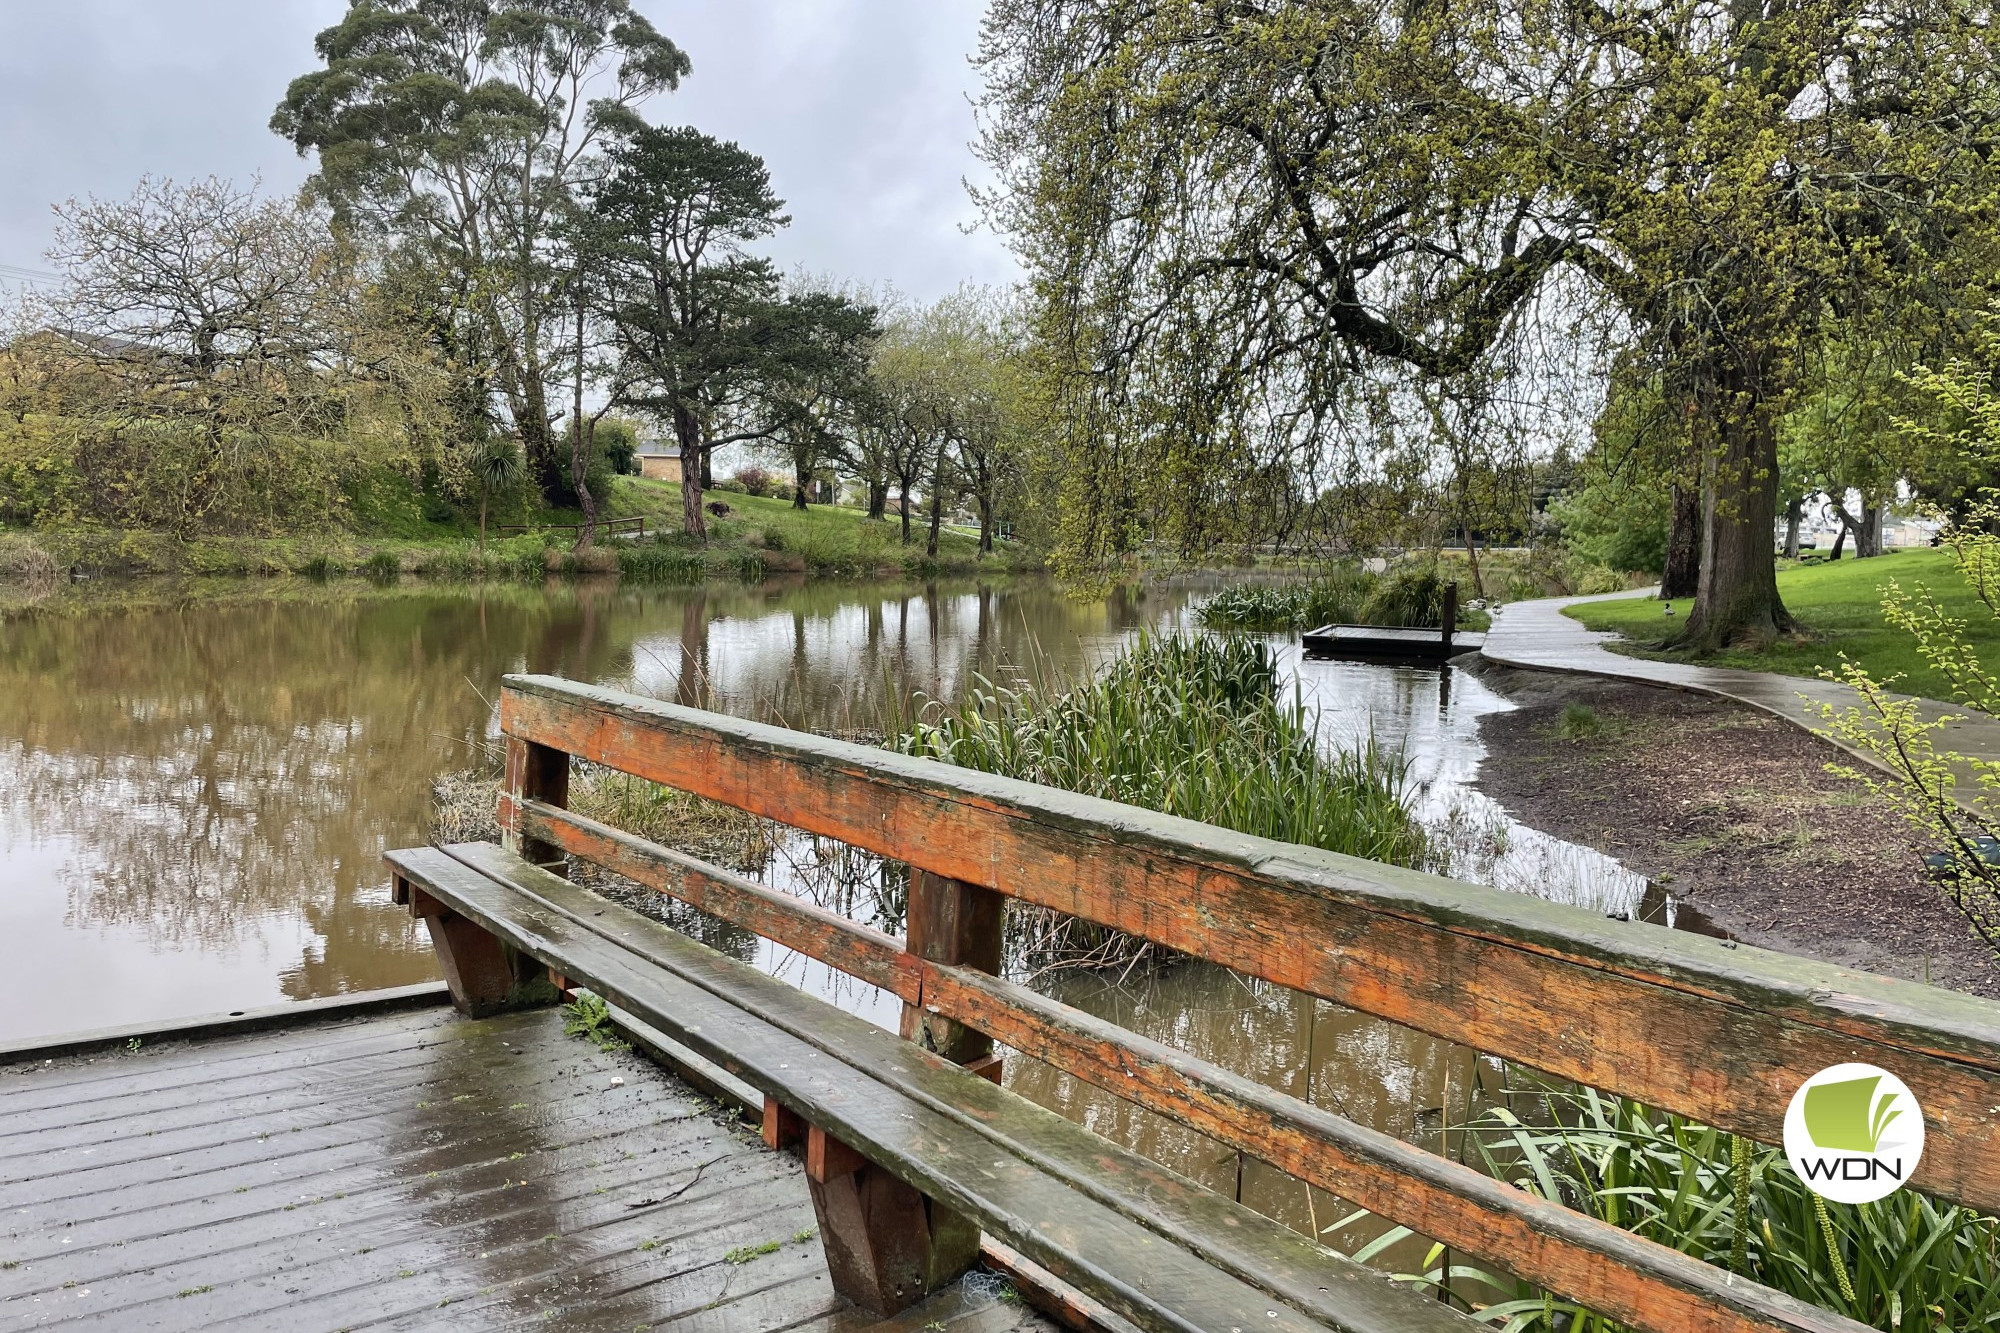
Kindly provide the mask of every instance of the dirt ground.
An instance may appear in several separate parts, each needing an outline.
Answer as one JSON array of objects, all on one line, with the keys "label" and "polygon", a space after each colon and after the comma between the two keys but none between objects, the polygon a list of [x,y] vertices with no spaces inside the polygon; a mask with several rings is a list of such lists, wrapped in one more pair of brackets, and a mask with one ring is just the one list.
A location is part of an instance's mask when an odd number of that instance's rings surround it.
[{"label": "dirt ground", "polygon": [[[1482,737],[1489,751],[1477,785],[1528,825],[1611,854],[1734,937],[1751,944],[2000,998],[2000,967],[1943,900],[1921,864],[1922,847],[1911,828],[1855,782],[1826,772],[1837,752],[1800,729],[1741,705],[1682,691],[1593,678],[1487,667],[1480,678],[1520,707],[1482,719]],[[1580,704],[1596,714],[1597,733],[1567,740],[1557,730],[1565,710]]]}]

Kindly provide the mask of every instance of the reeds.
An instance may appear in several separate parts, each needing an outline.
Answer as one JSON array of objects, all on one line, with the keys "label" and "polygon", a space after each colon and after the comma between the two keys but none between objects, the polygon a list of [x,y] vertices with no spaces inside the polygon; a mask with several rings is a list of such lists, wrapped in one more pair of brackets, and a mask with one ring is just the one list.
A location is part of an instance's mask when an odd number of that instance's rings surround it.
[{"label": "reeds", "polygon": [[[1468,1154],[1496,1178],[1816,1305],[1884,1330],[1923,1333],[2000,1327],[2000,1220],[1905,1189],[1879,1202],[1855,1205],[1824,1202],[1807,1189],[1779,1151],[1617,1096],[1532,1082],[1467,1125]],[[1483,1319],[1510,1330],[1547,1329],[1575,1333],[1604,1333],[1624,1327],[1596,1313],[1515,1282],[1459,1263],[1452,1272],[1513,1295],[1478,1311]],[[1448,1279],[1434,1257],[1430,1271],[1405,1277],[1436,1293]],[[1376,1246],[1408,1233],[1398,1228]]]},{"label": "reeds", "polygon": [[[1421,865],[1429,851],[1424,834],[1403,803],[1406,769],[1401,757],[1369,744],[1355,751],[1330,751],[1321,745],[1312,714],[1297,695],[1281,697],[1270,648],[1251,640],[1146,636],[1095,679],[1062,691],[1045,685],[1006,689],[982,680],[957,709],[933,709],[893,741],[902,751],[1220,825],[1234,830],[1402,865]],[[1015,911],[1028,954],[1041,962],[1128,967],[1158,952],[1114,931],[1054,914]]]},{"label": "reeds", "polygon": [[[1269,632],[1310,629],[1329,624],[1357,623],[1401,627],[1436,627],[1442,624],[1445,587],[1454,579],[1433,563],[1402,564],[1378,576],[1351,562],[1333,565],[1309,581],[1289,584],[1250,584],[1228,588],[1199,607],[1198,618],[1206,628]],[[1484,614],[1467,608],[1458,613],[1457,628],[1483,628]]]}]

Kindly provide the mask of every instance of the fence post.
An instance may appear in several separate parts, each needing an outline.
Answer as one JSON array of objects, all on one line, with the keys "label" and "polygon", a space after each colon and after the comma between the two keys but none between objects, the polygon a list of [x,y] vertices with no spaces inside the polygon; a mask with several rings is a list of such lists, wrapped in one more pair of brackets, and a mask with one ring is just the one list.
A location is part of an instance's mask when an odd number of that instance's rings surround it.
[{"label": "fence post", "polygon": [[504,847],[525,859],[566,877],[568,865],[561,849],[541,840],[525,837],[521,831],[522,802],[531,798],[555,807],[566,808],[568,803],[570,757],[566,752],[510,736],[506,740],[506,778],[497,813]]},{"label": "fence post", "polygon": [[[905,948],[925,962],[959,965],[997,975],[1001,967],[1005,897],[997,891],[913,869],[909,888]],[[969,1067],[998,1082],[999,1068],[990,1036],[928,1010],[921,1004],[905,1003],[900,1026],[903,1037],[954,1062]]]}]

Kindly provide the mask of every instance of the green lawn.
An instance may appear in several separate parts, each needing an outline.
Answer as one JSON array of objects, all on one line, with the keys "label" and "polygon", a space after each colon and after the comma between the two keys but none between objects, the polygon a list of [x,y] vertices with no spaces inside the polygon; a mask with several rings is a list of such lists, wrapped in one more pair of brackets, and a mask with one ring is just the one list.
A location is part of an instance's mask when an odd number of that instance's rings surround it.
[{"label": "green lawn", "polygon": [[[1900,690],[1930,697],[1947,697],[1948,684],[1919,657],[1909,636],[1883,623],[1880,588],[1893,580],[1909,592],[1920,586],[1932,588],[1950,613],[1966,621],[1969,637],[1988,666],[2000,667],[2000,625],[1972,595],[1944,550],[1904,550],[1877,558],[1804,565],[1780,571],[1777,582],[1785,605],[1804,627],[1805,634],[1760,653],[1732,652],[1705,659],[1703,663],[1812,677],[1822,670],[1837,670],[1843,653],[1879,679],[1901,674]],[[1633,642],[1619,648],[1643,657],[1674,657],[1657,649],[1672,625],[1657,599],[1641,598],[1575,606],[1567,613],[1591,628],[1617,631]],[[1690,602],[1676,603],[1676,618],[1685,614]]]}]

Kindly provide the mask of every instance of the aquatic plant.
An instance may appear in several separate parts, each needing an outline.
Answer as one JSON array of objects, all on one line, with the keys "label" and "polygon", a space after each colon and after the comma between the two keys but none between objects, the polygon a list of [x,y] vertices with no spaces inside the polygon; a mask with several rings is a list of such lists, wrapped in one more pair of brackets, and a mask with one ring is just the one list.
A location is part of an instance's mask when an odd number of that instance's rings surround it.
[{"label": "aquatic plant", "polygon": [[[1401,757],[1370,743],[1354,751],[1331,751],[1320,743],[1313,715],[1297,695],[1280,696],[1271,649],[1255,640],[1146,635],[1096,678],[1066,689],[1035,685],[1008,690],[981,679],[957,709],[934,708],[891,741],[902,751],[1220,825],[1234,830],[1402,865],[1421,865],[1428,852],[1426,836],[1403,802],[1406,769]],[[1016,911],[1031,952],[1049,960],[1123,966],[1149,952],[1118,933],[1052,914]]]},{"label": "aquatic plant", "polygon": [[[1196,615],[1203,627],[1268,632],[1310,629],[1329,624],[1358,623],[1405,627],[1433,627],[1442,625],[1444,590],[1455,578],[1434,563],[1403,563],[1378,576],[1353,563],[1339,563],[1304,582],[1240,585],[1225,590],[1201,605]],[[1484,628],[1486,617],[1480,612],[1461,608],[1455,621],[1460,629]]]},{"label": "aquatic plant", "polygon": [[[1497,1178],[1816,1305],[1884,1330],[1918,1333],[2000,1327],[2000,1220],[1905,1189],[1878,1202],[1854,1205],[1824,1202],[1805,1187],[1780,1151],[1646,1106],[1629,1098],[1529,1079],[1466,1126],[1467,1158]],[[1624,1327],[1585,1308],[1471,1266],[1437,1247],[1421,1272],[1400,1276],[1436,1294],[1466,1294],[1469,1281],[1510,1295],[1479,1310],[1480,1317],[1510,1330],[1545,1329],[1574,1333],[1607,1333]],[[1397,1227],[1355,1257],[1365,1258],[1411,1233]]]},{"label": "aquatic plant", "polygon": [[658,542],[650,544],[632,544],[620,546],[616,552],[618,569],[622,577],[630,580],[669,583],[696,583],[704,578],[706,570],[703,558],[699,553]]}]

